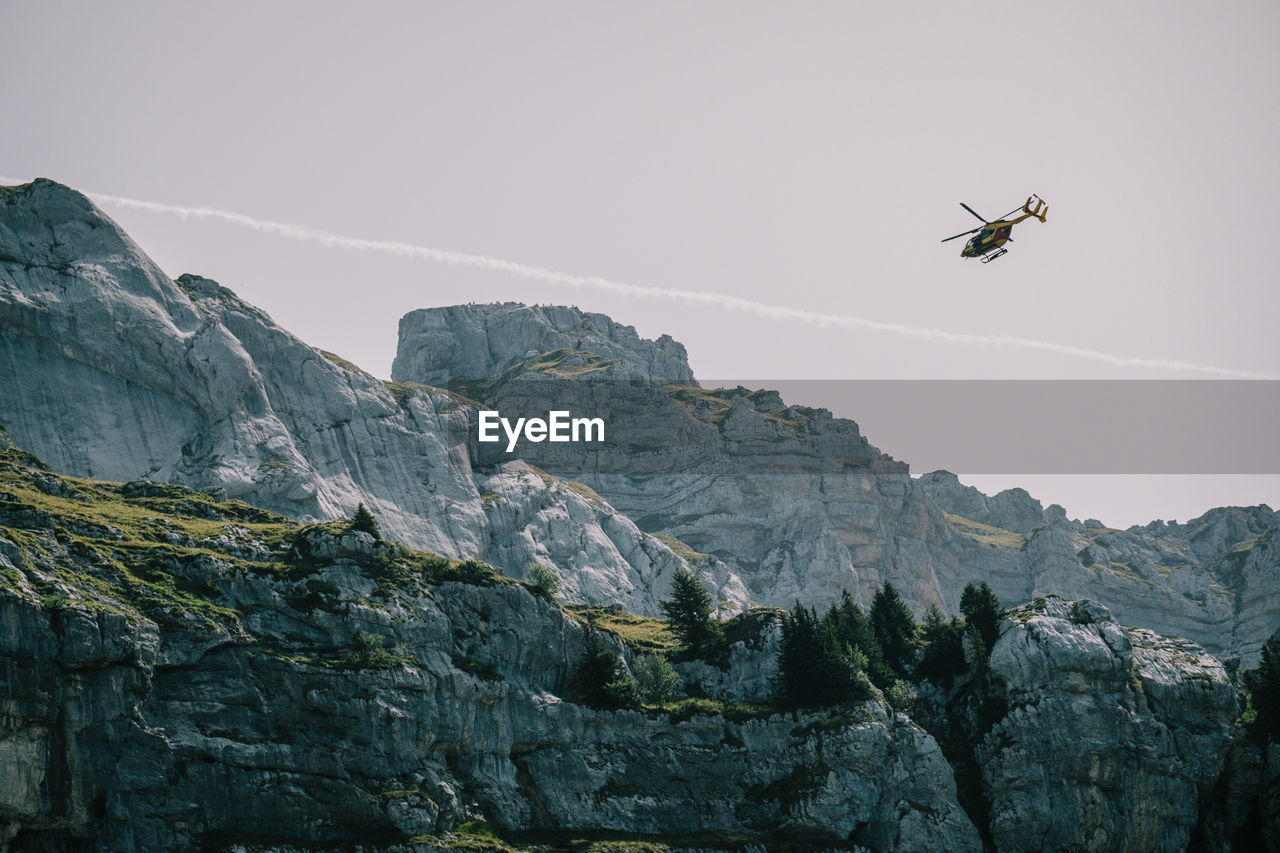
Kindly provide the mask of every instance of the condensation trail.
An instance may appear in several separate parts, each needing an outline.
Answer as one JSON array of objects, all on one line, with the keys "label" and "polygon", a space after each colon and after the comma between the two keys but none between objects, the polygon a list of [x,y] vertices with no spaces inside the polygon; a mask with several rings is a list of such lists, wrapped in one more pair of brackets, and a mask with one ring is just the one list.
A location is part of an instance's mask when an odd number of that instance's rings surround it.
[{"label": "condensation trail", "polygon": [[[765,303],[724,294],[630,284],[593,276],[582,276],[481,255],[463,253],[398,242],[349,237],[314,228],[256,218],[240,213],[216,208],[179,206],[87,191],[85,195],[100,205],[182,217],[219,220],[261,232],[338,249],[373,252],[440,263],[486,269],[544,282],[609,292],[634,298],[664,300],[715,307],[780,320],[789,320],[825,327],[838,327],[878,332],[933,341],[974,346],[1034,350],[1122,366],[1188,372],[1242,379],[1275,379],[1267,374],[1168,359],[1123,356],[1088,348],[1003,334],[973,334],[876,320],[856,315],[834,314]],[[0,176],[0,185],[25,182]]]}]

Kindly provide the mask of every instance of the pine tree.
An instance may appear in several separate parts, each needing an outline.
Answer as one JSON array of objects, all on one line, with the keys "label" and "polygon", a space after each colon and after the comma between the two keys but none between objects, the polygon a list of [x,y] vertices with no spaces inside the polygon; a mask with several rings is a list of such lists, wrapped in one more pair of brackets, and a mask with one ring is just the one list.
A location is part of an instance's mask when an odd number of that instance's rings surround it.
[{"label": "pine tree", "polygon": [[661,601],[660,606],[680,642],[682,654],[691,657],[707,657],[720,653],[724,644],[723,628],[712,617],[711,598],[699,580],[688,572],[677,571],[672,582],[672,594],[670,599]]},{"label": "pine tree", "polygon": [[982,641],[985,651],[989,653],[998,638],[999,625],[1005,614],[998,598],[984,580],[978,587],[971,582],[967,584],[963,591],[960,606],[961,612],[968,624],[975,628]]},{"label": "pine tree", "polygon": [[639,690],[615,651],[611,648],[595,628],[589,626],[585,632],[583,652],[570,685],[571,692],[581,704],[600,709],[634,708],[640,704]]},{"label": "pine tree", "polygon": [[1278,631],[1262,646],[1260,666],[1248,674],[1252,687],[1249,703],[1257,717],[1249,728],[1260,742],[1280,741],[1280,631]]},{"label": "pine tree", "polygon": [[776,686],[779,702],[785,707],[808,707],[816,704],[817,686],[823,676],[821,661],[822,651],[818,620],[813,610],[805,608],[797,601],[792,612],[783,621],[781,646],[779,654],[779,669]]},{"label": "pine tree", "polygon": [[962,639],[964,628],[958,619],[946,620],[941,610],[934,604],[928,612],[920,633],[923,654],[916,673],[918,677],[926,679],[949,690],[956,678],[965,671],[966,663]]},{"label": "pine tree", "polygon": [[874,596],[870,614],[870,622],[888,665],[895,672],[901,676],[905,676],[914,656],[917,627],[913,617],[894,586],[886,581]]},{"label": "pine tree", "polygon": [[368,533],[376,540],[382,539],[379,523],[361,501],[348,526],[350,530]]},{"label": "pine tree", "polygon": [[806,609],[797,601],[793,610],[783,622],[783,633],[776,690],[779,702],[785,707],[821,707],[864,699],[870,693],[864,672],[867,666],[867,656],[851,645],[840,640],[830,618],[831,610],[821,621],[812,608]]},{"label": "pine tree", "polygon": [[861,652],[867,659],[866,672],[871,681],[878,687],[885,689],[898,678],[885,662],[884,655],[868,618],[845,589],[839,602],[831,607],[824,617],[824,622],[829,624],[838,642]]}]

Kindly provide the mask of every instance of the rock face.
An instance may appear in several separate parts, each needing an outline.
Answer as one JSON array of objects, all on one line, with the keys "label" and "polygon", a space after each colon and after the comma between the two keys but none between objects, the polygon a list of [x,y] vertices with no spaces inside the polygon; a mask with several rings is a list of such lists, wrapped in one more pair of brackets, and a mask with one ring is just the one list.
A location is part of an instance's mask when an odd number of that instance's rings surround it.
[{"label": "rock face", "polygon": [[[378,850],[481,818],[503,828],[653,833],[720,832],[750,839],[781,833],[822,845],[852,842],[883,850],[980,850],[977,831],[956,802],[952,774],[936,743],[919,727],[873,700],[839,715],[780,715],[733,720],[706,715],[675,722],[665,715],[592,710],[564,699],[583,644],[583,627],[559,607],[482,568],[412,554],[363,534],[319,526],[303,529],[239,504],[218,504],[196,493],[104,486],[50,477],[63,495],[45,500],[33,477],[8,483],[0,509],[0,666],[5,674],[5,730],[0,742],[0,849],[225,850],[248,844],[289,851],[358,841]],[[87,523],[85,514],[126,518],[125,527]]]},{"label": "rock face", "polygon": [[[905,465],[879,453],[850,421],[786,402],[768,390],[697,388],[681,346],[665,337],[651,342],[606,318],[567,308],[475,305],[413,312],[403,321],[393,383],[385,383],[304,344],[217,283],[190,275],[171,282],[116,226],[81,195],[48,180],[0,191],[0,376],[0,417],[19,443],[67,473],[121,480],[145,478],[209,488],[300,519],[343,518],[363,501],[397,540],[449,556],[485,558],[518,578],[534,560],[550,567],[582,599],[654,615],[674,570],[691,566],[682,554],[706,554],[692,565],[726,612],[756,604],[826,606],[846,588],[866,607],[876,587],[891,580],[917,612],[935,604],[954,614],[965,583],[985,579],[1005,602],[1052,594],[1103,601],[1124,622],[1191,639],[1250,665],[1280,618],[1280,552],[1273,542],[1278,517],[1267,507],[1216,510],[1183,526],[1159,523],[1121,532],[1075,522],[1017,490],[988,498],[941,471],[913,481]],[[433,384],[446,381],[499,406],[545,411],[551,393],[588,412],[611,413],[609,441],[584,457],[547,442],[519,455],[543,469],[587,484],[585,492],[551,477],[542,486],[505,468],[514,457],[474,441],[474,407]]]},{"label": "rock face", "polygon": [[998,850],[1110,850],[1143,851],[1188,849],[1199,819],[1199,808],[1221,774],[1237,709],[1235,693],[1220,663],[1193,644],[1118,625],[1102,605],[1048,597],[1015,611],[1004,623],[990,657],[990,678],[1006,709],[976,750],[991,810],[990,834]]},{"label": "rock face", "polygon": [[[456,383],[460,390],[508,416],[545,416],[552,407],[605,418],[607,435],[603,445],[523,444],[517,453],[547,471],[583,482],[647,532],[676,538],[693,550],[713,557],[742,583],[751,602],[786,608],[796,601],[825,608],[846,588],[866,608],[877,587],[890,580],[917,613],[934,604],[953,614],[968,582],[985,580],[1003,601],[1020,601],[1051,594],[1105,602],[1123,622],[1193,639],[1215,654],[1238,655],[1249,665],[1280,618],[1280,555],[1271,543],[1280,519],[1269,507],[1220,509],[1184,525],[1158,523],[1124,531],[1068,520],[1062,507],[1045,507],[1020,488],[987,497],[943,470],[912,479],[906,465],[882,454],[862,436],[856,424],[819,409],[786,404],[775,391],[744,389],[703,389],[633,376],[627,381],[609,381],[603,367],[617,348],[591,353],[596,338],[581,338],[570,366],[563,351],[524,351],[502,374]],[[435,354],[427,330],[481,352],[508,344],[476,340],[477,328],[502,328],[515,309],[508,303],[416,312],[403,324],[394,377],[402,381],[441,380],[427,368]],[[502,446],[471,443],[471,457],[480,466],[498,465],[511,456]],[[522,332],[522,341],[563,344],[550,324],[544,333]],[[519,312],[522,328],[543,318],[540,310]]]},{"label": "rock face", "polygon": [[931,499],[946,511],[975,522],[1018,533],[1026,533],[1046,523],[1045,511],[1041,503],[1022,489],[1009,489],[989,497],[973,487],[963,485],[957,476],[947,471],[936,471],[920,476],[919,482]]},{"label": "rock face", "polygon": [[641,339],[633,327],[619,324],[604,315],[561,306],[530,306],[511,302],[494,305],[464,305],[416,310],[405,315],[400,322],[400,345],[393,368],[393,377],[410,377],[412,381],[445,387],[451,383],[492,380],[545,354],[556,353],[555,368],[589,378],[622,381],[641,379],[659,384],[695,384],[684,346],[665,334],[655,341]]},{"label": "rock face", "polygon": [[[143,478],[222,490],[227,495],[300,519],[344,518],[362,502],[374,512],[388,535],[413,546],[456,558],[481,557],[520,577],[533,559],[552,567],[594,604],[620,604],[652,616],[673,572],[685,562],[603,502],[585,500],[567,489],[507,490],[503,506],[481,498],[492,475],[474,473],[467,449],[469,407],[455,396],[439,389],[383,383],[341,360],[309,347],[217,283],[191,275],[171,282],[118,227],[80,194],[46,179],[19,188],[0,188],[0,375],[17,380],[0,383],[0,417],[16,441],[65,473],[123,481]],[[702,577],[731,608],[744,605],[747,595],[735,577],[723,570]],[[653,350],[654,365],[664,364],[664,351],[683,364],[683,348],[659,342]],[[627,329],[579,314],[585,322],[625,342]],[[536,500],[538,507],[516,507],[522,499]]]}]

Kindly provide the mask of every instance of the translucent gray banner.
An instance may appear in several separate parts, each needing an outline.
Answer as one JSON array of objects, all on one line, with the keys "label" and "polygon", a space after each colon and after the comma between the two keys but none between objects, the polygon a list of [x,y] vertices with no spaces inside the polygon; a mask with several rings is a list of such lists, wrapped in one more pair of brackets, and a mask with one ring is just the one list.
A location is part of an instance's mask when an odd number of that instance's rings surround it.
[{"label": "translucent gray banner", "polygon": [[950,380],[755,380],[703,381],[700,388],[574,377],[525,378],[475,393],[482,406],[512,421],[564,412],[568,418],[591,418],[603,421],[603,439],[590,441],[518,440],[481,442],[477,412],[466,420],[473,460],[483,466],[519,457],[559,474],[710,473],[748,469],[763,473],[821,472],[844,467],[901,470],[905,461],[915,474],[941,468],[964,473],[1015,474],[1280,474],[1280,382],[1245,380],[1094,381]]},{"label": "translucent gray banner", "polygon": [[940,468],[971,473],[1112,474],[1280,474],[1280,382],[1256,380],[958,380],[868,381],[773,380],[714,384],[775,388],[786,401],[830,409],[835,416],[853,418],[873,445],[908,464],[915,474]]}]

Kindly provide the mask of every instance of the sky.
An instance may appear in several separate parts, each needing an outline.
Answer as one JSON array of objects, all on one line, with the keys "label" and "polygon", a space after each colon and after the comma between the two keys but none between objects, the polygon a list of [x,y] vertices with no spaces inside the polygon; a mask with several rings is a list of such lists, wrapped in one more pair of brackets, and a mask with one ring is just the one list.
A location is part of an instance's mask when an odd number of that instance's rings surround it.
[{"label": "sky", "polygon": [[[5,1],[0,8],[7,49],[0,53],[0,176],[52,178],[91,194],[171,276],[191,271],[220,281],[309,343],[340,354],[379,376],[389,376],[399,316],[417,307],[503,300],[574,305],[683,342],[700,379],[1163,379],[1280,376],[1279,299],[1271,248],[1279,231],[1280,7],[1273,3],[902,4],[703,2],[95,3]],[[1216,504],[1280,503],[1280,477],[1045,477],[960,472],[986,491],[1022,484],[1043,500],[1120,527],[1154,518],[1186,519]],[[1019,224],[1010,254],[987,266],[958,256],[963,241],[939,242],[977,224],[958,202],[996,218],[1035,193],[1049,202],[1048,221]],[[176,214],[179,207],[231,211],[247,220]],[[316,231],[364,243],[317,240]],[[869,436],[892,452],[893,436]]]}]

